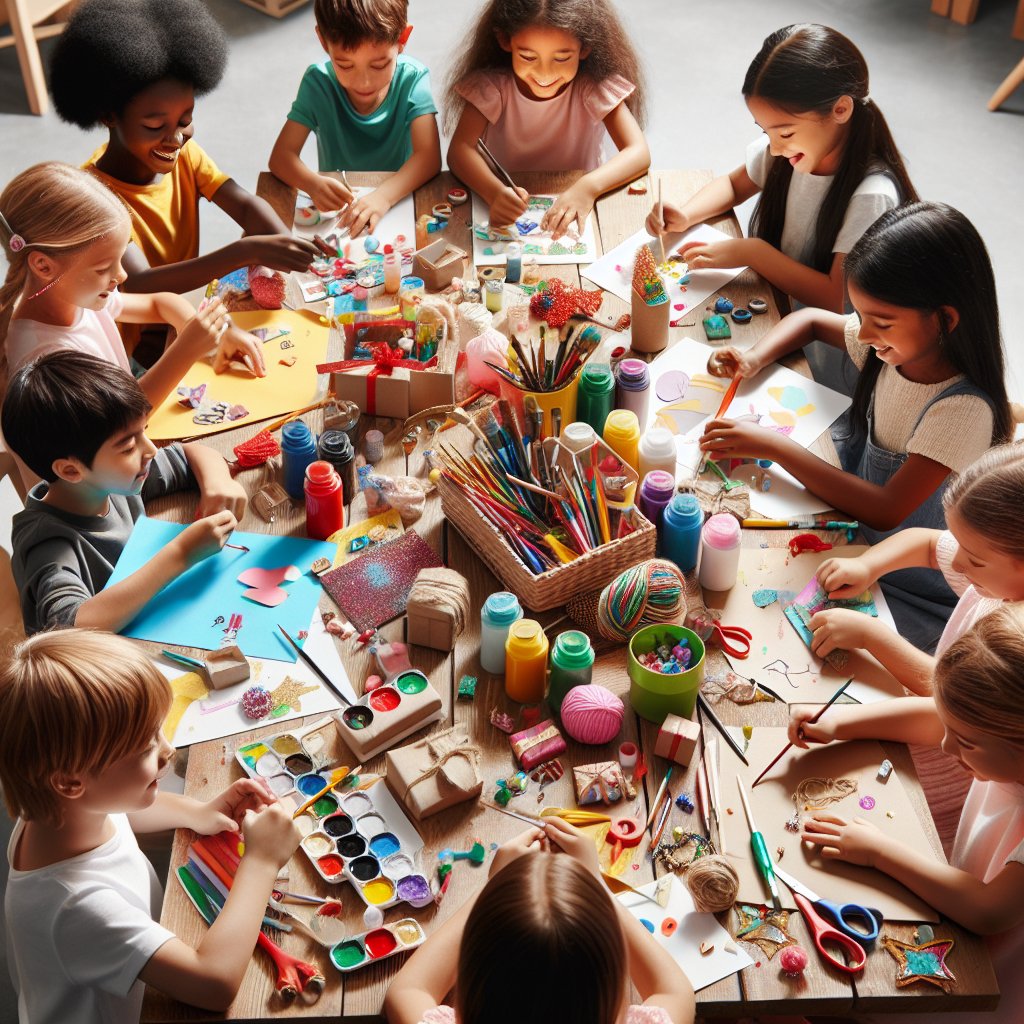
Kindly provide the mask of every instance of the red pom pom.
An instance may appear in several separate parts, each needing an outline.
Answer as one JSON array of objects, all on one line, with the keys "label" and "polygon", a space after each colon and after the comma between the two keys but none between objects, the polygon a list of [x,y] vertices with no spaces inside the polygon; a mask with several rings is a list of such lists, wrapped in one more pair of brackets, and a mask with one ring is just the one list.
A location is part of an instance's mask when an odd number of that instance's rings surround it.
[{"label": "red pom pom", "polygon": [[254,265],[249,268],[249,281],[250,289],[253,299],[263,309],[274,310],[282,308],[284,302],[286,286],[284,276],[278,272],[263,266]]},{"label": "red pom pom", "polygon": [[808,954],[800,945],[792,945],[781,950],[779,954],[779,961],[782,971],[793,978],[802,975],[808,964]]}]

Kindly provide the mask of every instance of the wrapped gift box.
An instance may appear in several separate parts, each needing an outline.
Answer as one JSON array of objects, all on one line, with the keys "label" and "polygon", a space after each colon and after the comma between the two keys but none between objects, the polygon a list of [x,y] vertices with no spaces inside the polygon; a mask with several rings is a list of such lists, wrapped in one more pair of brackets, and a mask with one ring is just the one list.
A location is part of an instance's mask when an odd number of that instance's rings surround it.
[{"label": "wrapped gift box", "polygon": [[407,602],[406,609],[408,628],[407,638],[409,643],[444,651],[453,651],[457,637],[462,633],[469,614],[469,587],[465,578],[451,568],[423,568],[417,576]]},{"label": "wrapped gift box", "polygon": [[599,802],[609,804],[621,800],[625,787],[625,780],[620,765],[616,762],[609,761],[573,767],[573,778],[577,804],[582,805]]},{"label": "wrapped gift box", "polygon": [[529,728],[513,734],[509,738],[513,751],[523,769],[529,771],[541,763],[557,757],[566,750],[566,742],[552,720],[545,720]]},{"label": "wrapped gift box", "polygon": [[386,753],[386,783],[393,794],[418,821],[457,803],[476,798],[481,792],[483,783],[479,771],[480,749],[472,744],[463,728],[455,727],[417,742]]},{"label": "wrapped gift box", "polygon": [[695,749],[700,733],[700,725],[696,722],[670,713],[665,719],[658,731],[655,746],[655,754],[681,765],[688,765]]}]

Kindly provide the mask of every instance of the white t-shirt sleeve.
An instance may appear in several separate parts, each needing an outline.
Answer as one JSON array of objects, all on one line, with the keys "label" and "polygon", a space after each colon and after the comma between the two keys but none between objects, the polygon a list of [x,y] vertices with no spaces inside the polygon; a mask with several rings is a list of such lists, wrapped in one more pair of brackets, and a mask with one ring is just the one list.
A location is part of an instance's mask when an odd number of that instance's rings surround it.
[{"label": "white t-shirt sleeve", "polygon": [[749,177],[759,188],[763,188],[767,177],[770,159],[769,148],[769,139],[765,134],[752,141],[747,147],[745,158],[746,169]]},{"label": "white t-shirt sleeve", "polygon": [[849,252],[864,233],[882,214],[899,205],[899,195],[896,186],[887,174],[873,173],[868,175],[855,191],[849,202],[844,219],[833,245],[832,252],[845,254]]},{"label": "white t-shirt sleeve", "polygon": [[955,395],[934,403],[923,415],[907,443],[906,450],[908,454],[920,454],[947,467],[955,473],[961,473],[986,451],[992,444],[993,417],[991,407],[983,398],[972,395]]},{"label": "white t-shirt sleeve", "polygon": [[77,985],[96,988],[121,998],[126,997],[146,964],[158,949],[175,936],[139,908],[131,905],[115,890],[97,885],[71,895],[54,921],[54,939],[65,974]]},{"label": "white t-shirt sleeve", "polygon": [[848,354],[858,369],[864,369],[871,347],[859,341],[860,320],[857,314],[853,313],[848,318],[844,328],[844,338]]},{"label": "white t-shirt sleeve", "polygon": [[959,551],[959,546],[953,534],[947,530],[943,530],[940,534],[936,544],[936,559],[938,567],[947,583],[957,596],[962,596],[970,585],[970,581],[962,574],[953,569],[953,561]]}]

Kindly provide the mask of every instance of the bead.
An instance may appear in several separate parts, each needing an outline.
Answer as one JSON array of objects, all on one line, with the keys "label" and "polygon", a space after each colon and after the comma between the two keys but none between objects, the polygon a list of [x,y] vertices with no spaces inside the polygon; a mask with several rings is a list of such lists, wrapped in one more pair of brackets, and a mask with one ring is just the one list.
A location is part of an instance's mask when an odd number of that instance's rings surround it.
[{"label": "bead", "polygon": [[734,305],[732,301],[725,297],[719,297],[716,301],[714,305],[715,312],[722,314],[730,313],[733,309]]},{"label": "bead", "polygon": [[751,310],[739,307],[732,310],[731,315],[732,320],[739,324],[747,324],[752,318]]},{"label": "bead", "polygon": [[768,304],[763,298],[757,297],[750,300],[747,307],[752,314],[758,315],[766,313],[768,309]]}]

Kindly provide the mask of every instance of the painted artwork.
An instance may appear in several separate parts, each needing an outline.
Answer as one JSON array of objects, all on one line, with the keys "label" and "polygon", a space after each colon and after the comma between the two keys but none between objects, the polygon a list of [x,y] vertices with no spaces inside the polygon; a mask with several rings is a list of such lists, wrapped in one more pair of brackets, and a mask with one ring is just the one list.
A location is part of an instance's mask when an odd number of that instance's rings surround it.
[{"label": "painted artwork", "polygon": [[[380,219],[372,234],[382,245],[394,243],[396,239],[403,238],[409,246],[414,244],[415,232],[415,210],[413,196],[409,194],[397,201]],[[311,240],[316,233],[322,237],[337,232],[342,240],[348,237],[347,231],[336,228],[341,216],[340,212],[317,213],[316,224],[294,224],[293,231],[294,235]],[[353,191],[357,200],[375,190],[371,187],[356,186]],[[300,192],[297,198],[297,208],[310,208],[309,197]],[[339,172],[325,172],[330,176],[342,180]],[[368,234],[364,232],[360,237],[365,240]],[[365,256],[365,250],[360,246],[360,250]]]},{"label": "painted artwork", "polygon": [[509,242],[517,241],[521,243],[523,260],[531,258],[541,265],[589,264],[597,258],[598,252],[592,216],[588,218],[581,233],[574,222],[571,233],[557,238],[539,228],[543,217],[558,198],[554,195],[530,195],[526,212],[518,219],[510,232],[489,226],[487,206],[475,193],[472,198],[473,208],[473,261],[476,266],[505,265]]},{"label": "painted artwork", "polygon": [[[878,610],[870,590],[851,598],[839,599],[830,599],[820,586],[815,576],[808,583],[792,602],[784,606],[784,614],[809,649],[813,639],[809,624],[811,618],[818,612],[835,608],[847,609],[863,613],[878,618]],[[842,668],[847,661],[844,657],[835,667]]]}]

